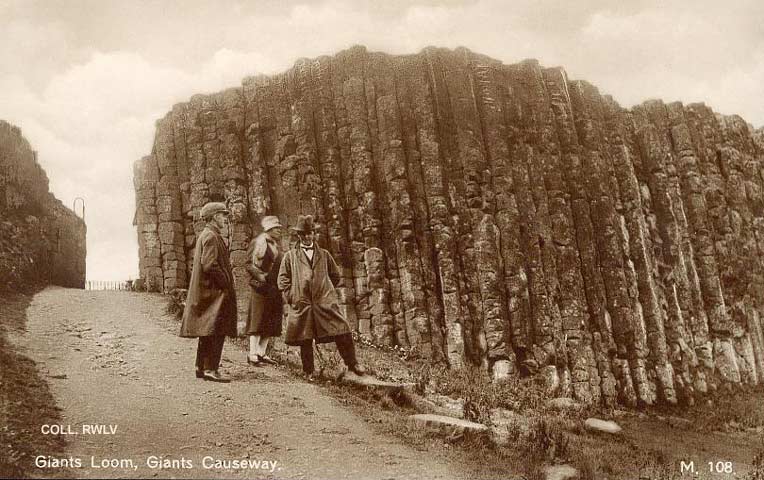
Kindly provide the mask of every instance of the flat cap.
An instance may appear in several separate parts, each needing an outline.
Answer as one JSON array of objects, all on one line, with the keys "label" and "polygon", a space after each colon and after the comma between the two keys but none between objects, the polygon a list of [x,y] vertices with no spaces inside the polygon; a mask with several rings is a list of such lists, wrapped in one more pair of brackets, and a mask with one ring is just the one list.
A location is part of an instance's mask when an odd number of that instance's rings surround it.
[{"label": "flat cap", "polygon": [[230,212],[227,208],[225,204],[221,202],[209,202],[203,206],[200,213],[200,217],[203,219],[207,219],[211,218],[216,214],[221,212],[226,214],[230,214]]}]

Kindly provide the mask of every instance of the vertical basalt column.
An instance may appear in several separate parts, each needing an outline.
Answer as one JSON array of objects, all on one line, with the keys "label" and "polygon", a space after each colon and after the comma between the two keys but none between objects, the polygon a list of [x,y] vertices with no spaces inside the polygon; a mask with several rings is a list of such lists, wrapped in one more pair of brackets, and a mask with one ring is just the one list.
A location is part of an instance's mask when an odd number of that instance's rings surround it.
[{"label": "vertical basalt column", "polygon": [[323,221],[326,227],[328,248],[342,267],[342,284],[338,289],[340,308],[349,322],[362,334],[369,335],[368,325],[358,323],[355,305],[355,291],[352,272],[352,268],[347,268],[350,263],[347,257],[350,252],[347,225],[344,219],[345,213],[341,151],[338,136],[338,123],[335,105],[333,85],[335,72],[333,62],[327,56],[310,63],[311,92],[313,115],[313,132],[317,155],[317,173],[321,180],[321,196]]},{"label": "vertical basalt column", "polygon": [[735,185],[728,185],[728,190],[734,200],[730,203],[740,216],[738,222],[733,221],[732,225],[738,229],[732,233],[740,233],[740,239],[734,250],[729,251],[734,255],[734,272],[744,272],[745,283],[736,283],[742,302],[738,303],[736,311],[736,322],[739,327],[746,330],[736,347],[746,359],[747,363],[748,380],[755,384],[764,381],[764,346],[761,336],[760,313],[764,304],[764,257],[760,253],[757,242],[759,235],[758,224],[764,214],[764,178],[759,173],[764,165],[764,146],[756,143],[756,133],[738,116],[720,118],[725,146],[731,148],[730,155],[737,151],[741,156],[738,166],[740,175],[739,180]]},{"label": "vertical basalt column", "polygon": [[[525,61],[511,71],[512,88],[517,92],[508,108],[514,113],[509,117],[510,125],[518,131],[517,143],[513,146],[512,164],[515,196],[520,214],[520,245],[525,257],[525,270],[527,274],[531,324],[524,329],[533,336],[532,358],[524,360],[530,371],[537,367],[542,367],[549,387],[554,390],[559,383],[559,372],[563,375],[564,390],[570,386],[568,370],[567,346],[564,338],[559,299],[559,284],[557,274],[557,255],[552,235],[552,222],[546,174],[549,170],[552,155],[559,151],[556,141],[556,131],[541,68],[536,61]],[[513,320],[513,335],[522,334],[523,327]],[[528,354],[518,351],[518,358]]]},{"label": "vertical basalt column", "polygon": [[294,67],[286,76],[289,96],[291,100],[291,119],[296,149],[295,151],[297,166],[299,199],[300,211],[304,214],[309,214],[313,215],[318,225],[320,234],[323,239],[327,238],[326,223],[323,209],[322,194],[323,185],[318,166],[318,156],[316,140],[314,110],[312,94],[313,88],[309,63],[305,58],[297,62]]},{"label": "vertical basalt column", "polygon": [[[731,323],[728,315],[717,264],[713,237],[706,200],[706,185],[712,185],[718,181],[705,184],[704,180],[713,175],[709,165],[702,166],[703,162],[698,156],[698,151],[706,151],[705,139],[693,132],[685,117],[685,123],[678,117],[671,131],[674,152],[678,157],[682,195],[689,226],[693,232],[692,238],[699,281],[707,315],[710,335],[708,346],[698,355],[705,368],[716,373],[724,381],[736,383],[741,380],[731,340]],[[707,385],[714,390],[717,386],[716,380],[711,376]],[[705,168],[707,173],[701,174],[701,168]]]},{"label": "vertical basalt column", "polygon": [[154,155],[144,157],[136,162],[133,169],[134,183],[136,190],[136,219],[138,234],[139,258],[139,269],[141,278],[144,282],[148,291],[162,291],[163,283],[162,262],[160,241],[158,233],[158,218],[156,202],[156,186],[159,180],[159,172]]},{"label": "vertical basalt column", "polygon": [[404,149],[406,158],[408,185],[416,217],[432,234],[433,245],[432,258],[422,260],[432,264],[437,270],[437,280],[443,305],[443,351],[448,362],[453,368],[462,365],[466,358],[467,348],[464,333],[465,312],[462,307],[460,286],[458,278],[459,268],[451,205],[447,194],[445,172],[442,157],[442,146],[438,136],[435,104],[425,62],[420,58],[402,59],[396,79],[398,87],[397,97],[401,119]]},{"label": "vertical basalt column", "polygon": [[[344,95],[344,85],[350,74],[349,64],[361,54],[354,48],[331,59],[328,90],[330,88],[332,118],[335,139],[336,181],[337,201],[341,207],[341,215],[338,221],[343,240],[339,245],[341,254],[338,260],[342,268],[343,288],[340,292],[341,300],[345,300],[349,306],[347,313],[355,325],[367,324],[371,321],[368,312],[368,295],[365,289],[359,290],[356,278],[365,278],[365,265],[359,265],[354,252],[359,250],[363,253],[361,230],[356,221],[358,204],[354,189],[351,156],[350,126],[348,112]],[[362,310],[366,311],[363,318],[359,315]]]},{"label": "vertical basalt column", "polygon": [[704,311],[699,299],[700,293],[693,280],[696,274],[689,228],[681,194],[681,185],[677,157],[672,152],[670,133],[671,111],[682,107],[678,105],[665,106],[662,102],[651,101],[635,109],[642,129],[641,149],[646,155],[643,164],[654,170],[647,174],[651,201],[656,217],[654,258],[657,283],[662,289],[660,298],[662,307],[665,311],[665,327],[670,359],[674,370],[675,384],[680,401],[692,403],[694,391],[699,387],[704,388],[705,374],[700,367],[697,352],[707,349],[708,335]]},{"label": "vertical basalt column", "polygon": [[514,336],[524,336],[530,339],[529,343],[530,351],[522,353],[528,357],[521,359],[529,372],[535,372],[536,368],[556,364],[556,351],[553,339],[553,327],[546,287],[541,248],[541,234],[536,215],[536,209],[531,192],[530,177],[528,171],[528,163],[534,160],[531,146],[519,145],[513,149],[513,180],[519,213],[520,246],[525,256],[525,269],[527,273],[530,313],[525,323],[513,324]]},{"label": "vertical basalt column", "polygon": [[155,155],[160,177],[156,187],[156,201],[158,217],[158,233],[162,258],[163,284],[163,292],[169,292],[176,288],[185,286],[187,282],[184,245],[185,241],[181,213],[182,208],[174,138],[174,122],[173,113],[170,114],[158,123],[155,144]]},{"label": "vertical basalt column", "polygon": [[190,279],[196,236],[203,226],[203,222],[199,219],[199,212],[204,204],[209,201],[209,187],[206,181],[206,161],[203,146],[204,135],[198,119],[200,112],[202,95],[192,97],[187,106],[183,120],[185,133],[185,140],[188,169],[188,177],[183,183],[188,182],[188,210],[185,214],[185,249],[187,260],[187,271]]},{"label": "vertical basalt column", "polygon": [[246,78],[242,83],[242,87],[244,98],[244,145],[243,149],[244,167],[246,174],[246,180],[249,216],[255,221],[274,211],[271,196],[271,181],[266,156],[266,148],[264,136],[269,127],[261,122],[258,95],[268,82],[267,77]]},{"label": "vertical basalt column", "polygon": [[[616,348],[615,369],[626,401],[630,404],[631,380],[636,390],[637,400],[650,405],[656,400],[655,386],[648,377],[648,344],[651,339],[656,342],[652,351],[659,365],[665,365],[665,344],[661,350],[662,321],[658,315],[650,319],[653,323],[647,327],[638,298],[637,279],[628,256],[630,247],[626,239],[621,217],[617,209],[621,206],[617,181],[611,174],[611,160],[606,143],[600,131],[603,121],[603,101],[597,90],[584,82],[574,82],[570,90],[579,142],[582,146],[583,166],[589,175],[587,179],[587,193],[600,271],[605,289],[605,304],[610,321],[599,328],[611,329]],[[664,392],[674,392],[669,376],[668,380],[661,381]],[[629,377],[625,377],[626,366],[623,360],[628,360]]]},{"label": "vertical basalt column", "polygon": [[761,177],[756,174],[760,167],[760,159],[756,158],[757,150],[750,127],[738,116],[714,116],[709,109],[704,109],[707,113],[702,117],[707,129],[714,129],[714,141],[715,165],[719,168],[723,182],[723,199],[717,202],[724,206],[714,219],[716,256],[719,262],[720,276],[732,329],[732,340],[741,377],[741,383],[758,384],[760,375],[756,357],[756,340],[750,327],[755,302],[762,297],[762,258],[758,256],[754,228],[754,216],[762,213]]},{"label": "vertical basalt column", "polygon": [[669,126],[675,106],[664,107],[663,102],[649,102],[634,109],[637,126],[634,135],[639,145],[634,148],[640,154],[634,158],[639,163],[640,177],[643,181],[643,200],[650,211],[648,218],[653,242],[653,275],[657,285],[662,286],[664,304],[667,311],[666,331],[670,357],[675,371],[675,382],[680,400],[691,402],[694,392],[706,392],[706,377],[712,364],[707,317],[702,298],[695,260],[691,228],[687,217],[681,189],[681,167],[678,156],[672,152],[669,134]]},{"label": "vertical basalt column", "polygon": [[[408,190],[407,173],[397,101],[394,94],[377,97],[378,124],[380,135],[382,166],[387,194],[385,200],[389,208],[384,210],[382,217],[390,227],[390,240],[395,247],[393,251],[395,255],[392,259],[394,263],[395,278],[400,282],[401,271],[421,270],[419,255],[416,248],[417,244],[415,212]],[[374,261],[384,268],[381,249],[373,254],[368,251],[365,255],[370,287],[376,282],[377,291],[370,291],[370,307],[373,317],[372,321],[377,341],[382,339],[381,334],[390,335],[390,340],[395,339],[395,325],[392,308],[388,306],[390,299],[386,297],[390,292],[384,289],[384,281],[372,282],[370,266]]]},{"label": "vertical basalt column", "polygon": [[[379,225],[374,210],[377,205],[377,195],[372,186],[372,150],[370,134],[368,129],[365,87],[362,71],[350,72],[350,77],[344,82],[342,94],[347,112],[347,133],[349,137],[349,161],[350,171],[347,172],[346,183],[350,188],[345,189],[349,212],[349,231],[351,242],[350,250],[353,274],[353,283],[356,295],[358,322],[365,325],[364,330],[368,331],[371,323],[371,313],[369,309],[369,294],[366,267],[364,261],[364,253],[367,248],[380,246],[378,229]],[[363,62],[360,58],[358,62],[362,66]]]},{"label": "vertical basalt column", "polygon": [[[386,264],[390,277],[400,281],[402,267],[409,271],[416,271],[421,280],[419,287],[422,292],[431,352],[430,361],[437,363],[446,361],[446,351],[444,331],[444,309],[438,282],[435,247],[432,232],[426,228],[427,220],[426,205],[424,201],[412,202],[405,148],[403,141],[402,118],[399,110],[397,78],[387,73],[395,68],[388,56],[372,54],[367,57],[365,76],[368,101],[375,100],[374,108],[375,118],[370,124],[372,133],[376,132],[374,145],[375,185],[383,205],[398,204],[395,214],[389,209],[379,209],[379,217],[381,222]],[[370,306],[373,311],[392,312],[392,302],[387,306],[383,303],[395,293],[386,285],[385,297],[371,295]],[[399,243],[396,238],[405,239],[405,243]]]},{"label": "vertical basalt column", "polygon": [[[612,102],[608,103],[606,132],[611,138],[611,154],[620,192],[629,245],[629,257],[635,273],[638,290],[638,301],[647,331],[650,366],[655,369],[658,391],[663,402],[691,401],[692,377],[691,369],[697,362],[693,348],[694,344],[686,327],[684,317],[689,312],[688,281],[681,249],[681,234],[676,212],[681,212],[681,200],[673,195],[672,175],[667,183],[663,172],[660,153],[656,153],[657,157],[640,158],[638,148],[629,141],[634,135],[633,118]],[[640,181],[634,163],[649,171],[646,187],[652,188],[648,204],[643,203]],[[656,216],[655,229],[651,231],[643,214],[652,207]]]},{"label": "vertical basalt column", "polygon": [[482,249],[486,249],[494,241],[479,237],[489,231],[479,229],[484,213],[483,208],[490,209],[485,200],[491,197],[488,167],[483,141],[482,129],[472,81],[469,75],[468,52],[460,50],[461,59],[454,55],[442,55],[436,49],[427,49],[425,53],[436,110],[438,130],[441,138],[451,140],[444,143],[447,185],[456,222],[457,246],[461,263],[462,305],[469,314],[465,319],[465,338],[469,343],[468,356],[471,361],[485,369],[489,367],[485,329],[486,318],[500,315],[501,299],[491,278],[498,276],[499,265],[493,260],[488,260],[479,250],[476,242],[483,241]]},{"label": "vertical basalt column", "polygon": [[[371,132],[368,121],[367,85],[363,80],[366,72],[355,72],[359,77],[351,77],[345,84],[345,99],[350,127],[351,161],[353,176],[352,188],[356,196],[357,214],[363,236],[363,244],[379,248],[382,236],[379,227],[383,224],[378,209],[379,198],[371,178],[374,168]],[[395,328],[404,330],[398,333],[399,343],[415,348],[426,358],[432,357],[432,345],[424,289],[425,283],[419,262],[419,253],[413,232],[399,231],[400,239],[396,244],[401,303],[399,319]],[[388,107],[377,116],[381,135],[388,140],[387,145],[382,144],[380,148],[383,153],[382,163],[395,162],[395,150],[390,148],[390,142],[395,140],[395,112],[389,111],[390,104],[382,100],[382,107]],[[357,280],[357,293],[366,292],[365,312],[360,312],[358,316],[367,315],[371,319],[373,313],[371,309],[375,303],[376,312],[384,318],[386,311],[383,285],[379,285],[375,297],[368,289],[371,285],[366,276],[366,263],[356,270],[364,272],[364,277]],[[351,230],[357,222],[351,222]],[[364,62],[366,66],[366,55],[364,51]],[[387,175],[384,166],[382,170]]]},{"label": "vertical basalt column", "polygon": [[485,314],[484,325],[487,347],[487,358],[493,377],[499,380],[516,373],[516,358],[511,345],[511,314],[517,311],[518,299],[508,298],[511,285],[510,278],[516,278],[516,273],[521,258],[515,225],[517,212],[509,163],[509,148],[507,144],[507,129],[504,107],[508,93],[505,84],[505,77],[499,65],[488,63],[483,59],[471,63],[471,71],[473,90],[480,117],[488,165],[490,188],[485,191],[491,193],[483,198],[483,209],[494,216],[485,215],[481,221],[478,247],[481,263],[489,265],[484,276],[488,282],[481,281],[481,296],[488,305],[484,310]]},{"label": "vertical basalt column", "polygon": [[[616,397],[616,381],[610,364],[612,337],[606,332],[597,331],[594,317],[588,308],[585,289],[584,270],[576,235],[577,227],[573,204],[576,199],[585,200],[585,193],[581,187],[576,188],[577,182],[582,181],[580,168],[567,172],[565,166],[576,166],[571,160],[580,149],[574,122],[574,117],[565,72],[561,69],[545,69],[544,78],[550,97],[550,106],[554,116],[560,153],[553,154],[546,173],[551,197],[550,204],[553,240],[558,257],[558,276],[560,284],[559,298],[567,353],[567,367],[562,373],[570,376],[572,390],[576,397],[584,401],[597,401],[602,398],[605,404],[614,404]],[[603,289],[601,279],[597,278],[592,286],[599,284]]]},{"label": "vertical basalt column", "polygon": [[239,324],[241,329],[246,321],[250,295],[249,280],[246,265],[249,260],[246,254],[249,243],[252,237],[253,221],[249,214],[247,188],[247,173],[244,167],[244,141],[245,107],[242,89],[227,89],[218,96],[218,107],[216,119],[216,128],[219,150],[220,177],[223,184],[223,193],[226,205],[231,212],[229,220],[228,243],[231,264],[237,296]]},{"label": "vertical basalt column", "polygon": [[[758,383],[755,353],[748,326],[748,320],[753,300],[751,293],[756,290],[757,276],[761,276],[761,259],[753,254],[756,250],[755,241],[751,227],[753,214],[749,206],[756,203],[756,192],[746,186],[745,164],[752,160],[751,154],[756,151],[747,126],[739,117],[712,117],[720,134],[716,138],[716,162],[720,167],[724,181],[723,200],[718,203],[724,205],[714,222],[717,235],[716,244],[716,255],[719,260],[721,281],[732,326],[732,340],[742,383],[751,384]],[[711,118],[705,117],[709,123]]]}]

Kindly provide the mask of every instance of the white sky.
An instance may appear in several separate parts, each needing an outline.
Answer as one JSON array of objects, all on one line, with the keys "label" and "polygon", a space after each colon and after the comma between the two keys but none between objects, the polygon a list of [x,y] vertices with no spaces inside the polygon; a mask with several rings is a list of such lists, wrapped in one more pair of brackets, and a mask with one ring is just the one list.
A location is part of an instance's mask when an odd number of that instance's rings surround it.
[{"label": "white sky", "polygon": [[86,198],[88,233],[88,280],[111,280],[137,277],[137,240],[133,222],[132,162],[151,151],[155,124],[175,103],[188,100],[194,93],[209,93],[240,84],[241,78],[258,73],[277,73],[290,67],[299,58],[333,54],[356,43],[391,54],[414,53],[429,45],[448,47],[464,46],[508,63],[536,57],[544,66],[565,66],[571,79],[586,79],[627,107],[652,97],[686,102],[703,101],[722,114],[737,113],[757,127],[764,125],[764,0],[745,0],[729,2],[698,0],[673,1],[631,0],[626,8],[611,0],[376,1],[208,1],[0,0],[0,118],[20,126],[50,178],[51,191],[68,206],[77,195]]}]

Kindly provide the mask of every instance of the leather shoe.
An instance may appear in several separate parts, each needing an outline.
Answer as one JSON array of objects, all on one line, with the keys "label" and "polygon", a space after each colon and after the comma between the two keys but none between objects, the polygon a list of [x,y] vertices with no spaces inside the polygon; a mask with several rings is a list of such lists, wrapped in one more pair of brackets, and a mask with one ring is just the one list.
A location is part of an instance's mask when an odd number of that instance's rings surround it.
[{"label": "leather shoe", "polygon": [[202,370],[197,369],[195,373],[196,378],[203,378],[204,376],[204,371]]},{"label": "leather shoe", "polygon": [[258,355],[257,358],[259,363],[267,364],[272,365],[277,365],[276,361],[267,356],[262,356]]},{"label": "leather shoe", "polygon": [[217,382],[224,383],[228,383],[231,381],[230,378],[222,376],[218,371],[214,371],[206,370],[203,375],[204,380]]},{"label": "leather shoe", "polygon": [[247,359],[247,363],[251,366],[261,366],[261,361],[259,357],[259,355],[257,360],[253,360],[252,358],[248,356]]},{"label": "leather shoe", "polygon": [[357,375],[362,376],[366,374],[367,373],[365,367],[364,367],[360,364],[356,364],[348,369]]}]

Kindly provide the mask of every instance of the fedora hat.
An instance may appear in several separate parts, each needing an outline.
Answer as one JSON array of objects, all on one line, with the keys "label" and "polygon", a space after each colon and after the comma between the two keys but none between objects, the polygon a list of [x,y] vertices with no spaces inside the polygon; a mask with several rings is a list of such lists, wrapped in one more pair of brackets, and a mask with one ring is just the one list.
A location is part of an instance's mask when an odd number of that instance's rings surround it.
[{"label": "fedora hat", "polygon": [[292,227],[292,230],[297,233],[312,233],[314,229],[313,219],[313,215],[299,215],[297,221],[296,225]]},{"label": "fedora hat", "polygon": [[280,227],[284,226],[280,222],[279,218],[276,216],[266,216],[261,219],[261,225],[264,231],[268,231],[274,228]]},{"label": "fedora hat", "polygon": [[207,219],[212,218],[215,214],[220,213],[230,214],[230,212],[227,208],[225,204],[221,202],[207,202],[202,208],[199,216],[203,219]]}]

